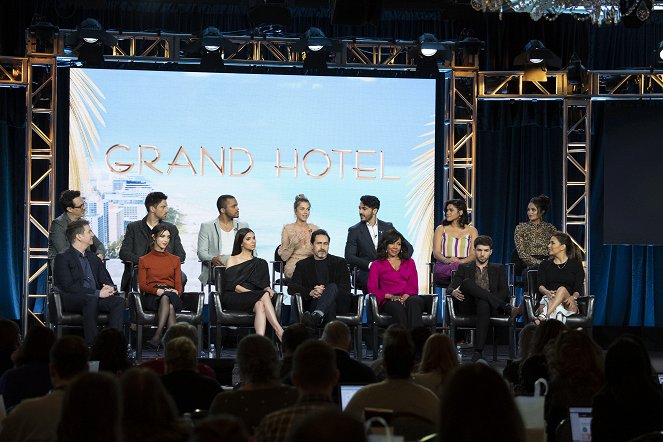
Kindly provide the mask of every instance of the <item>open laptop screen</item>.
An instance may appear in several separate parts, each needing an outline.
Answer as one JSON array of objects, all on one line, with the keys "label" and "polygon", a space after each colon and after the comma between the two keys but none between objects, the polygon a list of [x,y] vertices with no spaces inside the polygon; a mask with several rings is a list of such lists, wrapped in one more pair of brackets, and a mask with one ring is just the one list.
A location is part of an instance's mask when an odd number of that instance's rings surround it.
[{"label": "open laptop screen", "polygon": [[340,398],[339,403],[341,407],[341,410],[345,410],[352,397],[358,390],[365,385],[353,384],[339,384],[339,394]]},{"label": "open laptop screen", "polygon": [[584,442],[591,441],[591,431],[592,409],[591,407],[569,407],[570,423],[573,442]]}]

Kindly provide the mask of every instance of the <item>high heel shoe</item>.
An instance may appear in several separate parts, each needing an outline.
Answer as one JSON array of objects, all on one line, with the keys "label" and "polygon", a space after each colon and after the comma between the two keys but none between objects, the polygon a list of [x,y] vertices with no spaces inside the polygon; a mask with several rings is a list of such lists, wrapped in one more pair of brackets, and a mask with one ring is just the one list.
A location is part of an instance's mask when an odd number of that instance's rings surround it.
[{"label": "high heel shoe", "polygon": [[159,341],[149,340],[145,342],[145,348],[155,350],[156,353],[159,354],[161,346],[161,341]]}]

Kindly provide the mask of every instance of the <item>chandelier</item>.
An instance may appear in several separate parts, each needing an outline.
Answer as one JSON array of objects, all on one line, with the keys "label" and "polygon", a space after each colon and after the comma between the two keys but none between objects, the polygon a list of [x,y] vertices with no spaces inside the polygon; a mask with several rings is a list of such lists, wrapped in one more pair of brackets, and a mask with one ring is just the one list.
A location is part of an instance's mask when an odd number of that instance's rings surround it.
[{"label": "chandelier", "polygon": [[510,11],[529,14],[533,21],[537,21],[543,18],[551,21],[556,19],[562,14],[572,14],[577,20],[590,20],[595,25],[608,24],[616,24],[625,16],[632,14],[643,22],[649,18],[651,9],[651,1],[644,0],[535,0],[471,0],[471,5],[475,10],[485,12],[499,12],[501,20],[503,11]]}]

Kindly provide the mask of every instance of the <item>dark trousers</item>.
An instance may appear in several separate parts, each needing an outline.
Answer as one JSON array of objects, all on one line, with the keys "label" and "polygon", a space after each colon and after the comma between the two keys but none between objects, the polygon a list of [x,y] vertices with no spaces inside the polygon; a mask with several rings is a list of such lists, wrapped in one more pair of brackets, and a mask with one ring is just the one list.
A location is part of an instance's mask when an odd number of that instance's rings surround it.
[{"label": "dark trousers", "polygon": [[393,318],[395,323],[401,324],[409,330],[418,327],[423,326],[423,321],[422,316],[425,304],[424,299],[415,295],[408,298],[404,305],[400,302],[387,300],[383,305],[382,309],[384,313],[389,314]]},{"label": "dark trousers", "polygon": [[471,279],[466,279],[461,283],[459,290],[464,294],[464,300],[460,301],[453,299],[455,310],[459,313],[465,315],[476,314],[477,318],[476,330],[476,334],[474,346],[475,350],[480,352],[483,350],[487,337],[490,321],[491,313],[497,313],[498,309],[503,308],[505,304],[490,292],[480,287]]},{"label": "dark trousers", "polygon": [[99,312],[108,312],[108,317],[109,327],[122,331],[123,320],[125,301],[123,297],[117,295],[105,298],[100,298],[94,294],[81,294],[63,293],[62,298],[63,306],[63,310],[75,313],[81,313],[83,316],[83,321],[84,337],[87,345],[91,345],[97,333],[97,320]]},{"label": "dark trousers", "polygon": [[312,300],[309,305],[308,311],[312,312],[316,310],[323,312],[324,318],[324,322],[332,321],[336,319],[336,303],[339,290],[337,285],[335,283],[325,284],[325,288],[321,297]]}]

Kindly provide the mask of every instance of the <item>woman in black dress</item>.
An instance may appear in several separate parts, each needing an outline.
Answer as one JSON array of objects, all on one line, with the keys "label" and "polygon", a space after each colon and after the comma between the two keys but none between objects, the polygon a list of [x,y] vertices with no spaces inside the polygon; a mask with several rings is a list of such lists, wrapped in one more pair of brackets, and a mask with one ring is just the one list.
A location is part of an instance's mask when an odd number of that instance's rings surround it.
[{"label": "woman in black dress", "polygon": [[274,295],[270,282],[268,266],[266,261],[252,256],[256,246],[255,232],[247,228],[242,228],[236,233],[232,254],[227,261],[223,286],[222,301],[228,308],[235,310],[243,310],[255,313],[254,326],[257,334],[265,335],[266,323],[268,320],[280,341],[283,331],[277,317],[271,299]]}]

